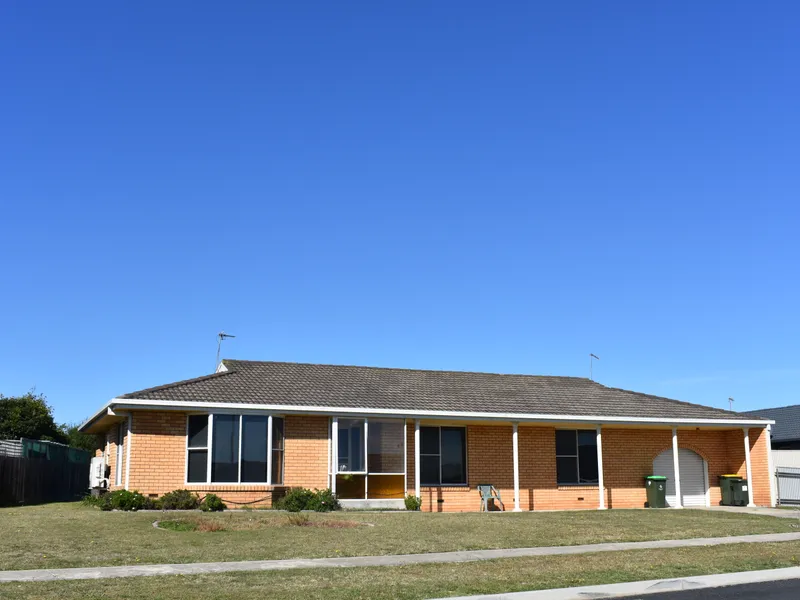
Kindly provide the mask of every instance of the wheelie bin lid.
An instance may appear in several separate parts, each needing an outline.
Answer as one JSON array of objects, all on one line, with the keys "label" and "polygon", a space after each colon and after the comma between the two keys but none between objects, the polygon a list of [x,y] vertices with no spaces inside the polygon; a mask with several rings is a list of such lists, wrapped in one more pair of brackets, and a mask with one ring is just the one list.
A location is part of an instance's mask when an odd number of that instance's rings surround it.
[{"label": "wheelie bin lid", "polygon": [[647,480],[658,480],[663,481],[667,480],[667,476],[655,475],[649,475],[644,478]]}]

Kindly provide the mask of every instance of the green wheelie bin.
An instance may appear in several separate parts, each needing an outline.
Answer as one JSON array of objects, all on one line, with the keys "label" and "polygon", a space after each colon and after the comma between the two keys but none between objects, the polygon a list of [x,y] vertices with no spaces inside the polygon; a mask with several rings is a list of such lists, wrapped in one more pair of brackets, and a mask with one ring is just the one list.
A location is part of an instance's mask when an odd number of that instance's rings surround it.
[{"label": "green wheelie bin", "polygon": [[666,487],[667,479],[665,476],[655,475],[645,476],[645,483],[647,495],[647,502],[646,506],[649,508],[666,508]]},{"label": "green wheelie bin", "polygon": [[742,478],[736,474],[725,474],[720,476],[721,500],[721,504],[725,506],[734,506],[736,505],[734,497],[734,486],[739,484]]}]

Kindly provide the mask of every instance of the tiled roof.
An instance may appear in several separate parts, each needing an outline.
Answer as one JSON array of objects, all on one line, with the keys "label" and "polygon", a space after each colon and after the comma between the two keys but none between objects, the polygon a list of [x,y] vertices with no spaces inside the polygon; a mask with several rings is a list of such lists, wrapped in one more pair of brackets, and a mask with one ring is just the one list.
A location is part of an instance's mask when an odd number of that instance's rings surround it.
[{"label": "tiled roof", "polygon": [[332,365],[224,360],[227,371],[126,394],[119,398],[181,402],[225,402],[243,404],[271,404],[293,406],[396,410],[425,412],[432,411],[616,417],[644,417],[664,419],[748,419],[738,413],[605,386],[585,378],[420,370]]},{"label": "tiled roof", "polygon": [[771,438],[773,442],[778,442],[795,441],[800,440],[800,405],[795,405],[777,408],[760,409],[740,413],[749,417],[760,417],[776,421],[772,428],[772,433]]}]

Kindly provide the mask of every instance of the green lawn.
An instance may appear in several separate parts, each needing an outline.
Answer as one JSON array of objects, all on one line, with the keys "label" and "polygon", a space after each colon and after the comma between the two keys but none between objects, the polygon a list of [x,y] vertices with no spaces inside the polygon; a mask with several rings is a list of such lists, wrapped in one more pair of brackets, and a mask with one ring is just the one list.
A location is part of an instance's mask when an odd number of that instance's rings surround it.
[{"label": "green lawn", "polygon": [[184,576],[167,576],[98,580],[0,584],[0,598],[7,600],[35,599],[48,600],[143,600],[230,600],[303,598],[312,600],[375,599],[413,599],[485,593],[494,593],[719,573],[796,566],[800,563],[800,541],[776,544],[749,544],[744,547],[734,545],[715,547],[621,552],[498,560],[463,564],[442,564],[399,567],[306,569],[293,571]]},{"label": "green lawn", "polygon": [[[53,505],[0,509],[0,533],[4,546],[0,556],[0,570],[156,563],[174,563],[390,554],[593,543],[613,541],[633,541],[797,531],[790,526],[794,520],[755,515],[691,510],[675,511],[617,510],[603,511],[485,514],[435,514],[396,512],[380,513],[348,512],[311,516],[312,523],[335,525],[331,527],[291,526],[285,513],[270,511],[224,513],[207,517],[195,512],[190,515],[106,512],[76,504]],[[151,527],[155,519],[193,518],[204,524],[213,523],[223,531],[167,531]]]}]

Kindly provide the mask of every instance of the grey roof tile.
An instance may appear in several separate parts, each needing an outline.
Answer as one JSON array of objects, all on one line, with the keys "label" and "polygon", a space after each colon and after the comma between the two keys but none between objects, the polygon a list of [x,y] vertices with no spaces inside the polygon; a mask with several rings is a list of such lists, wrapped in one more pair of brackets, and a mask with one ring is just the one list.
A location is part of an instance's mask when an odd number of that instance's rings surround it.
[{"label": "grey roof tile", "polygon": [[582,416],[720,419],[747,419],[738,413],[605,386],[585,378],[402,369],[353,366],[231,360],[223,360],[228,371],[125,394],[119,398],[151,400],[217,402],[411,411],[445,411]]}]

